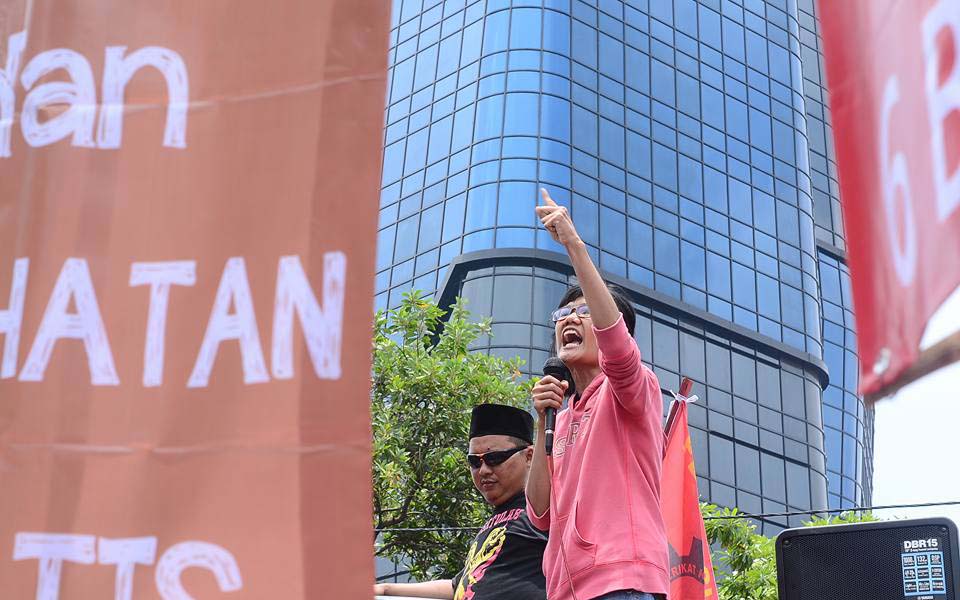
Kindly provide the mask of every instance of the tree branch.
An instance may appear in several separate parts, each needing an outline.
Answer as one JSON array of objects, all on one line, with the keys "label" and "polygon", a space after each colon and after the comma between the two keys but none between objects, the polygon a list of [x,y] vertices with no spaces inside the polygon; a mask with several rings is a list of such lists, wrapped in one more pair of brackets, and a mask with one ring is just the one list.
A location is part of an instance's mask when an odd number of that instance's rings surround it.
[{"label": "tree branch", "polygon": [[406,488],[410,491],[404,499],[403,503],[399,509],[389,509],[392,511],[399,511],[400,514],[396,517],[379,525],[378,528],[383,528],[392,527],[404,522],[408,517],[410,506],[414,498],[422,485],[423,475],[423,471],[418,471],[413,483]]}]

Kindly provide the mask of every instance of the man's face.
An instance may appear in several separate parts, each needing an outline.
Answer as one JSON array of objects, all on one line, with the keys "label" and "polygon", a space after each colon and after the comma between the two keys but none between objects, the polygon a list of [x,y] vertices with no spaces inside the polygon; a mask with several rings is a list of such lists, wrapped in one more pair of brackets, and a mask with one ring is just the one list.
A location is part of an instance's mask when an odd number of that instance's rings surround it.
[{"label": "man's face", "polygon": [[[492,467],[484,461],[479,468],[471,468],[471,474],[475,486],[487,502],[494,506],[498,506],[514,497],[523,490],[533,452],[532,446],[510,456],[506,461],[496,466]],[[518,447],[513,438],[503,435],[486,435],[472,438],[469,443],[469,454],[483,454],[496,451],[509,450]]]},{"label": "man's face", "polygon": [[[593,367],[599,365],[598,347],[591,321],[589,317],[582,317],[574,312],[555,323],[555,340],[558,356],[569,368],[580,367]],[[564,306],[575,308],[586,304],[584,297],[580,297]]]}]

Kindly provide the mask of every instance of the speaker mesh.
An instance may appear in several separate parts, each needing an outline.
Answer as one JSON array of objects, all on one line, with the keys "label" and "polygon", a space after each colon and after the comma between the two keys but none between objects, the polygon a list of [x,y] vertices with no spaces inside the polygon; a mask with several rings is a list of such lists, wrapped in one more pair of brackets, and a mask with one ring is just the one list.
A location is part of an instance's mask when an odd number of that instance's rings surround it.
[{"label": "speaker mesh", "polygon": [[785,536],[780,545],[782,571],[779,576],[784,584],[782,600],[908,600],[918,598],[904,594],[901,560],[903,541],[938,538],[943,552],[946,578],[946,594],[931,595],[936,600],[952,600],[956,599],[952,572],[952,558],[954,551],[947,528],[938,524],[878,529],[846,530],[805,535]]}]

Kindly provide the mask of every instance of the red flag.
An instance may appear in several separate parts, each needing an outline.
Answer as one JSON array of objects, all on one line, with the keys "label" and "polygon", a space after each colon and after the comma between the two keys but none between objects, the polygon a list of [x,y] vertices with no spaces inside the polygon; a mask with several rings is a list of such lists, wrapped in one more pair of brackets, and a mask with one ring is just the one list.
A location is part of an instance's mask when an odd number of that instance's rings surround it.
[{"label": "red flag", "polygon": [[682,396],[672,406],[667,428],[665,451],[661,481],[662,510],[669,544],[671,585],[669,597],[673,600],[716,600],[718,596],[710,552],[699,504],[699,498],[691,439],[689,435],[686,398]]},{"label": "red flag", "polygon": [[[834,135],[856,316],[861,393],[874,400],[960,357],[960,334],[951,315],[951,299],[960,295],[960,211],[960,118],[960,10],[955,0],[819,0]],[[935,321],[944,321],[944,327],[930,327]]]}]

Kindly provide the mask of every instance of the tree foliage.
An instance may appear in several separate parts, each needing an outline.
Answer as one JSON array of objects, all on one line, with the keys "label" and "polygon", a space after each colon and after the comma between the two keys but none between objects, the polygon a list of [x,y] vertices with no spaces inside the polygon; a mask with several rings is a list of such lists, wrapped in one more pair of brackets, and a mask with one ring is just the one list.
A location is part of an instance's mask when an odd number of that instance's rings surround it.
[{"label": "tree foliage", "polygon": [[405,561],[415,578],[449,577],[461,569],[474,531],[491,512],[473,485],[465,459],[471,409],[478,404],[494,402],[527,408],[529,385],[520,382],[520,359],[509,361],[468,350],[472,342],[491,331],[489,320],[475,321],[459,298],[452,308],[445,324],[440,323],[445,311],[419,292],[410,292],[396,309],[376,314],[372,382],[374,522],[377,529],[452,527],[469,528],[461,531],[384,531],[377,542],[377,555]]},{"label": "tree foliage", "polygon": [[[775,539],[756,533],[756,526],[735,509],[721,508],[708,504],[701,504],[701,510],[704,517],[707,536],[714,549],[712,557],[718,583],[719,600],[777,600],[778,596],[775,551]],[[827,518],[815,517],[804,526],[817,526],[877,520],[871,513],[859,514],[849,512]]]}]

